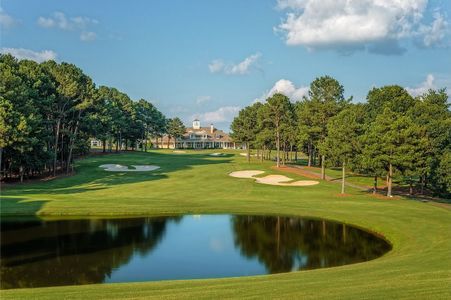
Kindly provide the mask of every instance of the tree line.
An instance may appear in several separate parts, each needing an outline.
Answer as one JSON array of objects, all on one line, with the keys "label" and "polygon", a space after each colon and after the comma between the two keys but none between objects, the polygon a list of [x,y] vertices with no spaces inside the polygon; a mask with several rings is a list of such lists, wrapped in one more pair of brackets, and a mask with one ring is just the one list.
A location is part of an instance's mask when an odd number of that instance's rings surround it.
[{"label": "tree line", "polygon": [[151,103],[143,99],[132,101],[129,96],[115,88],[103,86],[97,87],[91,78],[75,65],[63,62],[48,61],[40,63],[29,60],[19,60],[8,54],[1,54],[0,59],[0,178],[18,178],[22,181],[25,177],[45,175],[55,175],[60,172],[71,173],[74,158],[88,153],[90,147],[89,142],[90,138],[96,138],[102,141],[104,151],[116,151],[139,148],[146,151],[151,138],[161,138],[165,133],[176,139],[180,134],[183,124],[178,118],[168,119]]},{"label": "tree line", "polygon": [[403,87],[392,85],[370,89],[364,103],[352,103],[352,97],[347,100],[344,96],[344,87],[335,79],[329,76],[324,76],[315,79],[310,85],[309,94],[299,101],[293,102],[285,95],[277,93],[268,98],[263,103],[257,102],[242,109],[231,125],[233,139],[247,145],[249,161],[251,148],[257,149],[257,155],[261,160],[270,159],[272,150],[276,151],[276,161],[277,167],[286,163],[294,151],[297,160],[297,151],[307,154],[307,166],[321,166],[321,178],[326,179],[325,167],[341,167],[343,173],[342,194],[345,188],[345,172],[349,170],[360,174],[374,177],[374,193],[377,193],[378,177],[386,178],[387,195],[392,197],[392,185],[394,176],[408,182],[410,193],[414,193],[414,186],[418,186],[421,193],[427,188],[436,194],[450,196],[451,192],[451,113],[449,109],[448,96],[445,89],[432,90],[413,98]]}]

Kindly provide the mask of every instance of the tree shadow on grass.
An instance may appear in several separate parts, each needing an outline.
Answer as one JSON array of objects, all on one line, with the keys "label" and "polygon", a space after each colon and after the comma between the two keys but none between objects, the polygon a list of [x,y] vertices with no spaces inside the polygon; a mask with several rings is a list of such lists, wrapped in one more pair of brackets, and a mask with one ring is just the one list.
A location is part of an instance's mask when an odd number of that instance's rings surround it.
[{"label": "tree shadow on grass", "polygon": [[[168,178],[170,173],[178,171],[191,169],[195,166],[226,164],[232,161],[223,156],[212,159],[214,157],[203,154],[188,154],[180,155],[174,154],[153,152],[149,153],[143,152],[129,152],[113,155],[94,156],[77,162],[75,167],[76,175],[46,182],[35,183],[22,185],[18,184],[5,190],[4,193],[7,196],[21,196],[35,194],[48,194],[52,195],[82,193],[89,191],[96,191],[106,189],[111,186],[115,186],[140,182],[160,180]],[[128,166],[135,165],[156,165],[161,168],[153,171],[133,172],[114,172],[106,171],[98,166],[105,164],[119,164]]]},{"label": "tree shadow on grass", "polygon": [[21,197],[11,197],[2,195],[0,202],[0,211],[2,216],[2,220],[9,215],[14,216],[22,215],[23,216],[30,216],[35,215],[42,209],[44,205],[49,200],[29,200],[25,198]]}]

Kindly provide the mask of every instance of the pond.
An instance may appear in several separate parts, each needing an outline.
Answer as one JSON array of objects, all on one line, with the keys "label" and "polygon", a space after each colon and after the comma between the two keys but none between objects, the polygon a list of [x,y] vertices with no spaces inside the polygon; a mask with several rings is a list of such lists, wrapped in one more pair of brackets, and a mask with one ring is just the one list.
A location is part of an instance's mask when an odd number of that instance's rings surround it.
[{"label": "pond", "polygon": [[337,266],[372,260],[389,251],[392,247],[385,240],[369,232],[343,224],[324,220],[294,217],[227,215],[183,215],[185,216],[114,219],[94,219],[51,221],[32,219],[3,218],[1,222],[1,289],[103,283],[225,277],[268,274]]}]

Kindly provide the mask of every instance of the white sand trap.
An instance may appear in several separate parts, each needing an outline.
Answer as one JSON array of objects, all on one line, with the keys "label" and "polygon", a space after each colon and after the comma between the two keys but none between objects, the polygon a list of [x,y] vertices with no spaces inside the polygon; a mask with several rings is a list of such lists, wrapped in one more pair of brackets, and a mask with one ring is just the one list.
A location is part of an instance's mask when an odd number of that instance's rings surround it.
[{"label": "white sand trap", "polygon": [[258,183],[273,185],[286,186],[307,186],[319,184],[319,182],[317,181],[306,180],[294,181],[293,183],[292,179],[283,175],[270,175],[260,178],[255,178]]},{"label": "white sand trap", "polygon": [[[247,154],[248,153],[240,153],[241,156],[245,156],[246,158]],[[251,157],[255,157],[258,155],[254,154],[250,154]]]},{"label": "white sand trap", "polygon": [[250,170],[244,171],[238,171],[230,173],[229,176],[240,178],[246,178],[255,179],[257,183],[272,185],[285,186],[309,186],[319,184],[318,181],[307,180],[293,181],[293,179],[283,175],[268,175],[264,177],[259,178],[253,176],[259,175],[264,173],[264,171]]},{"label": "white sand trap", "polygon": [[213,153],[209,154],[209,156],[223,156],[226,154],[222,153]]},{"label": "white sand trap", "polygon": [[186,151],[180,150],[174,150],[173,153],[181,154],[186,153]]},{"label": "white sand trap", "polygon": [[244,171],[237,171],[230,173],[229,172],[229,176],[235,177],[238,178],[251,178],[256,179],[252,176],[254,176],[265,173],[263,172],[265,171],[253,170],[248,170]]},{"label": "white sand trap", "polygon": [[105,164],[98,167],[105,169],[104,170],[106,171],[117,172],[135,172],[152,171],[160,168],[159,166],[153,165],[133,165],[131,166],[135,169],[129,169],[128,166],[124,166],[119,164]]}]

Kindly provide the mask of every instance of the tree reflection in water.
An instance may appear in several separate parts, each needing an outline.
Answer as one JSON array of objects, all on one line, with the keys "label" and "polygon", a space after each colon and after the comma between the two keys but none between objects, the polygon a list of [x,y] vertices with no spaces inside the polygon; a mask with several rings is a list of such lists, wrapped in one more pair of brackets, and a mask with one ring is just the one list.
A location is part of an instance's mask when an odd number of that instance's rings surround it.
[{"label": "tree reflection in water", "polygon": [[385,241],[370,233],[356,228],[333,222],[321,220],[307,219],[292,217],[248,216],[234,216],[232,220],[235,244],[240,250],[242,254],[250,258],[256,258],[265,265],[268,273],[277,273],[297,270],[336,266],[370,260],[380,256],[392,247]]},{"label": "tree reflection in water", "polygon": [[152,250],[161,240],[164,235],[168,221],[178,221],[180,217],[164,218],[102,219],[59,221],[46,221],[2,222],[1,247],[1,288],[18,288],[48,286],[50,275],[52,286],[97,283],[103,282],[107,276],[111,276],[112,270],[128,262],[131,257],[136,253],[144,254]]},{"label": "tree reflection in water", "polygon": [[[103,283],[115,278],[124,281],[199,278],[199,274],[204,274],[208,277],[218,277],[287,272],[295,270],[335,266],[373,259],[388,251],[391,247],[387,242],[367,232],[341,224],[327,221],[288,217],[248,216],[234,216],[221,215],[205,217],[163,217],[116,219],[100,219],[53,221],[1,219],[1,252],[0,275],[2,289],[13,288]],[[222,241],[220,257],[215,247],[211,247],[211,241]],[[168,227],[172,223],[178,225]]]}]

